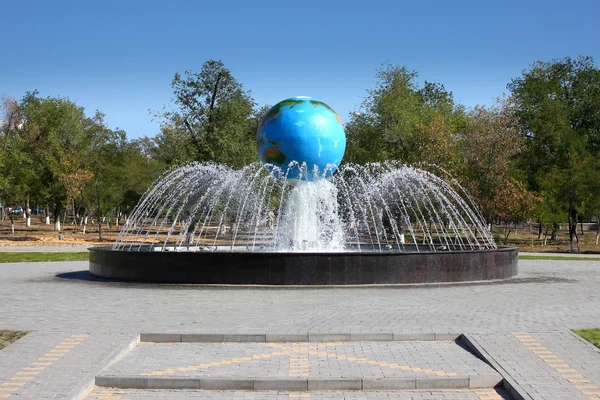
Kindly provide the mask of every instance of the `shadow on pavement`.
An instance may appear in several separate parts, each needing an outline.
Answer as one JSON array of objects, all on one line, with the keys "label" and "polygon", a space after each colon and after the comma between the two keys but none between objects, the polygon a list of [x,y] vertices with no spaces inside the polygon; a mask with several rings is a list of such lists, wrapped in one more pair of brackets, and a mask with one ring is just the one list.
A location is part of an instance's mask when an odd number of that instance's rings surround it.
[{"label": "shadow on pavement", "polygon": [[197,284],[158,283],[115,280],[107,279],[95,276],[86,270],[55,274],[54,280],[58,279],[70,281],[82,284],[97,285],[128,288],[154,288],[158,289],[162,288],[195,290],[208,289],[249,290],[295,290],[352,289],[377,289],[398,290],[421,289],[433,289],[446,287],[467,286],[502,285],[539,283],[541,284],[558,283],[576,283],[578,280],[546,275],[528,276],[518,276],[507,280],[446,283],[412,284],[387,285],[321,286],[277,286],[255,285],[221,285]]}]

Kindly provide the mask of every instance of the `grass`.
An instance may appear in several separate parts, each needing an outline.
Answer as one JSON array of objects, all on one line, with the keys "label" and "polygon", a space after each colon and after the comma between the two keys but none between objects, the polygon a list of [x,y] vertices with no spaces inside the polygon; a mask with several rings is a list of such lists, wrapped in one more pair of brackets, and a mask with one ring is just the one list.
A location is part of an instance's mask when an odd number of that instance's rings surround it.
[{"label": "grass", "polygon": [[600,347],[600,328],[590,328],[592,329],[587,329],[573,330],[573,333],[574,332],[586,340],[598,347]]},{"label": "grass", "polygon": [[0,350],[5,347],[24,336],[29,332],[27,331],[16,331],[4,330],[0,330]]},{"label": "grass", "polygon": [[41,262],[64,261],[87,261],[89,258],[89,252],[0,252],[0,263],[19,262]]},{"label": "grass", "polygon": [[600,258],[594,257],[577,257],[555,256],[543,256],[523,255],[519,255],[519,260],[552,260],[575,261],[600,261]]}]

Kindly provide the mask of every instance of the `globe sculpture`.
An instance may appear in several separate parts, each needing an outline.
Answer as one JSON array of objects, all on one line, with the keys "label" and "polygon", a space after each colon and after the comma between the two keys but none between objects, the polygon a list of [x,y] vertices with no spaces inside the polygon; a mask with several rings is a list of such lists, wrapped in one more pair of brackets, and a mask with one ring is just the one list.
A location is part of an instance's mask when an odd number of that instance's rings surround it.
[{"label": "globe sculpture", "polygon": [[325,103],[311,97],[299,96],[286,99],[273,106],[262,119],[257,132],[257,149],[263,163],[274,166],[282,170],[287,179],[291,183],[301,180],[313,180],[330,176],[340,164],[344,155],[346,144],[346,140],[342,121],[333,109]]}]

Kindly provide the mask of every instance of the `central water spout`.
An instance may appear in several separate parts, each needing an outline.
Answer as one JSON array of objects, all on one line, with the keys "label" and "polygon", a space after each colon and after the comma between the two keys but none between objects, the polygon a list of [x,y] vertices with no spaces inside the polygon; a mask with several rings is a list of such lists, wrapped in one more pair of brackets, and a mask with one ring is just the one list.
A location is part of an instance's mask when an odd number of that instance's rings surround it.
[{"label": "central water spout", "polygon": [[316,181],[301,181],[296,184],[291,191],[286,204],[283,208],[277,242],[281,251],[341,251],[344,246],[344,238],[343,225],[339,218],[337,201],[338,191],[335,185],[325,179],[320,179]]}]

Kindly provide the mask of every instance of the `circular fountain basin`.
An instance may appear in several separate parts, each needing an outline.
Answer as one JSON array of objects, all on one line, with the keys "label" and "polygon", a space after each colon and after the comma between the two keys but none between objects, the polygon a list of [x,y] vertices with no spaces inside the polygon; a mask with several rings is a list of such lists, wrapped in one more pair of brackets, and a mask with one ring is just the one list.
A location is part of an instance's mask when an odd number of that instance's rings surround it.
[{"label": "circular fountain basin", "polygon": [[496,249],[449,251],[387,251],[366,250],[343,252],[295,252],[202,250],[190,251],[147,247],[131,251],[115,250],[105,247],[90,248],[89,272],[94,275],[105,278],[132,281],[162,283],[272,285],[358,285],[381,284],[413,284],[499,280],[515,277],[518,272],[518,247],[500,247]]}]

